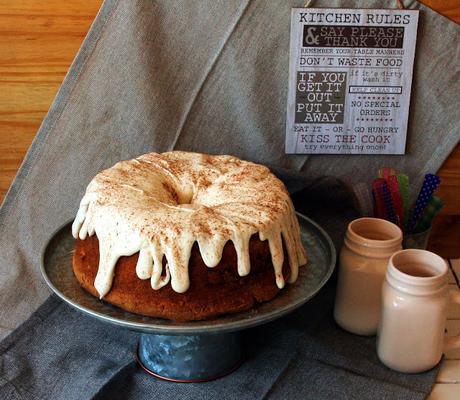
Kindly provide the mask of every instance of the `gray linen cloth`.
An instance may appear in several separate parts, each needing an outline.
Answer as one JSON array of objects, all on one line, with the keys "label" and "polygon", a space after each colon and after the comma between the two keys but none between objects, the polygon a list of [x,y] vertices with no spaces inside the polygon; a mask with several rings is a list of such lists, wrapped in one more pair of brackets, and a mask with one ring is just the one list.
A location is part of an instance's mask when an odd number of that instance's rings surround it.
[{"label": "gray linen cloth", "polygon": [[[285,320],[271,325],[305,346],[285,345],[282,334],[265,338],[254,355],[237,373],[214,384],[182,386],[154,381],[134,371],[130,362],[136,334],[116,330],[84,317],[52,298],[45,301],[50,294],[39,274],[40,254],[53,231],[73,217],[88,182],[101,169],[146,152],[179,149],[232,154],[278,168],[293,192],[306,187],[319,187],[291,178],[297,174],[312,179],[327,174],[352,183],[370,180],[379,166],[389,165],[406,171],[415,183],[420,183],[424,173],[437,170],[459,139],[458,95],[459,91],[459,27],[416,2],[407,2],[406,7],[421,9],[406,156],[288,156],[284,154],[284,133],[288,61],[290,8],[304,5],[302,1],[222,0],[129,1],[111,0],[104,3],[26,157],[0,210],[0,339],[19,328],[2,343],[0,384],[5,398],[87,398],[97,394],[117,397],[113,388],[125,387],[122,398],[148,393],[162,396],[213,397],[216,389],[222,397],[278,397],[320,392],[327,398],[335,386],[341,390],[334,397],[354,397],[350,387],[367,391],[371,399],[373,385],[382,393],[398,393],[398,398],[421,398],[429,389],[433,376],[394,378],[366,368],[373,351],[353,351],[354,347],[371,349],[371,339],[353,338],[340,344],[347,334],[336,333],[326,306],[324,312],[327,317],[315,336],[311,329],[287,326]],[[386,8],[391,4],[384,1],[336,1],[316,1],[313,6]],[[321,223],[342,200],[339,195],[329,208],[318,206],[311,213]],[[329,226],[329,232],[338,238],[347,218],[342,216]],[[341,367],[354,353],[363,356],[357,370]],[[297,206],[310,202],[310,195],[304,193]],[[324,196],[334,197],[335,190],[323,189]],[[327,351],[337,356],[337,363],[329,357]],[[322,339],[320,331],[331,332]],[[289,391],[283,383],[292,383]],[[325,305],[330,297],[323,295]]]}]

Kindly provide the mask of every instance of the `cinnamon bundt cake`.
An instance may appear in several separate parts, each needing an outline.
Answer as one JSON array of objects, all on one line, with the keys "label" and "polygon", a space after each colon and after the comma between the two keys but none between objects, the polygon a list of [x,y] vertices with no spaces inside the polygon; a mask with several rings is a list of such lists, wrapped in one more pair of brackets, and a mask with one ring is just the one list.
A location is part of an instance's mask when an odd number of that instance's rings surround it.
[{"label": "cinnamon bundt cake", "polygon": [[207,319],[218,315],[246,310],[256,303],[270,300],[285,286],[285,282],[293,283],[298,275],[298,268],[306,263],[305,252],[300,240],[300,229],[289,195],[284,185],[266,167],[230,156],[173,151],[166,153],[149,153],[132,160],[120,162],[96,175],[87,187],[72,228],[76,243],[73,264],[74,273],[81,286],[93,295],[125,310],[144,315],[181,321]]}]

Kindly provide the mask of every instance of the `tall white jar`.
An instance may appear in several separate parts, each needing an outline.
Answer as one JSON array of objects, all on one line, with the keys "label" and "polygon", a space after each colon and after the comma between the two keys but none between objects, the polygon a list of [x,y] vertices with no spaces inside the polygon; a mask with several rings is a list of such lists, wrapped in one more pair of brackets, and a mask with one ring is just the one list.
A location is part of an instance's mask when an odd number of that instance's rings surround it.
[{"label": "tall white jar", "polygon": [[361,218],[351,222],[348,226],[343,246],[340,253],[338,279],[334,312],[334,317],[337,323],[344,329],[355,334],[366,335],[376,335],[380,314],[381,304],[381,291],[388,261],[392,254],[401,249],[402,237],[402,232],[398,226],[386,220],[375,218]]}]

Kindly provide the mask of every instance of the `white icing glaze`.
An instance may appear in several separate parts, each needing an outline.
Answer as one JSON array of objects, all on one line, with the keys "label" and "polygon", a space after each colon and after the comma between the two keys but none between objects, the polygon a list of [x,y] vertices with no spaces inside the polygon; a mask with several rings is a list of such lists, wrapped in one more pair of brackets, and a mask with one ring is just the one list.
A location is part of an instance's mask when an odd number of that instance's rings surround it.
[{"label": "white icing glaze", "polygon": [[[203,261],[210,269],[220,262],[224,246],[229,239],[233,242],[237,255],[239,276],[250,274],[249,243],[251,236],[258,233],[260,241],[268,240],[277,286],[282,289],[285,284],[282,272],[284,259],[283,239],[286,247],[291,272],[289,282],[294,282],[298,275],[298,267],[306,263],[306,256],[300,240],[300,230],[291,200],[283,184],[266,167],[229,156],[212,156],[195,153],[175,151],[161,154],[150,153],[133,160],[123,161],[100,173],[91,181],[82,200],[72,227],[73,236],[84,240],[87,236],[98,235],[100,258],[98,270],[94,285],[102,299],[110,290],[116,264],[120,256],[128,256],[140,252],[135,272],[140,279],[150,279],[152,288],[157,290],[171,282],[173,290],[180,293],[187,291],[189,284],[188,264],[193,244],[197,241]],[[163,273],[163,256],[168,262]]]}]

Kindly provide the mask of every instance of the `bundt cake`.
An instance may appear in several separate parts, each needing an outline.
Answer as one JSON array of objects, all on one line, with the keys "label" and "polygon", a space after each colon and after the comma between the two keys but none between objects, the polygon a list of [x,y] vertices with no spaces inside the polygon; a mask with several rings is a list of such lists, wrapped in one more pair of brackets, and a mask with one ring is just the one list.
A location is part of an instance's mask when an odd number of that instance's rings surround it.
[{"label": "bundt cake", "polygon": [[293,283],[298,275],[298,268],[306,263],[305,252],[300,240],[300,229],[290,197],[283,183],[264,166],[225,155],[210,155],[178,151],[166,153],[149,153],[132,160],[123,161],[99,173],[88,185],[72,227],[72,232],[76,240],[73,262],[74,274],[83,288],[93,295],[130,312],[181,321],[207,319],[218,315],[248,310],[256,303],[271,300],[287,282]]}]

